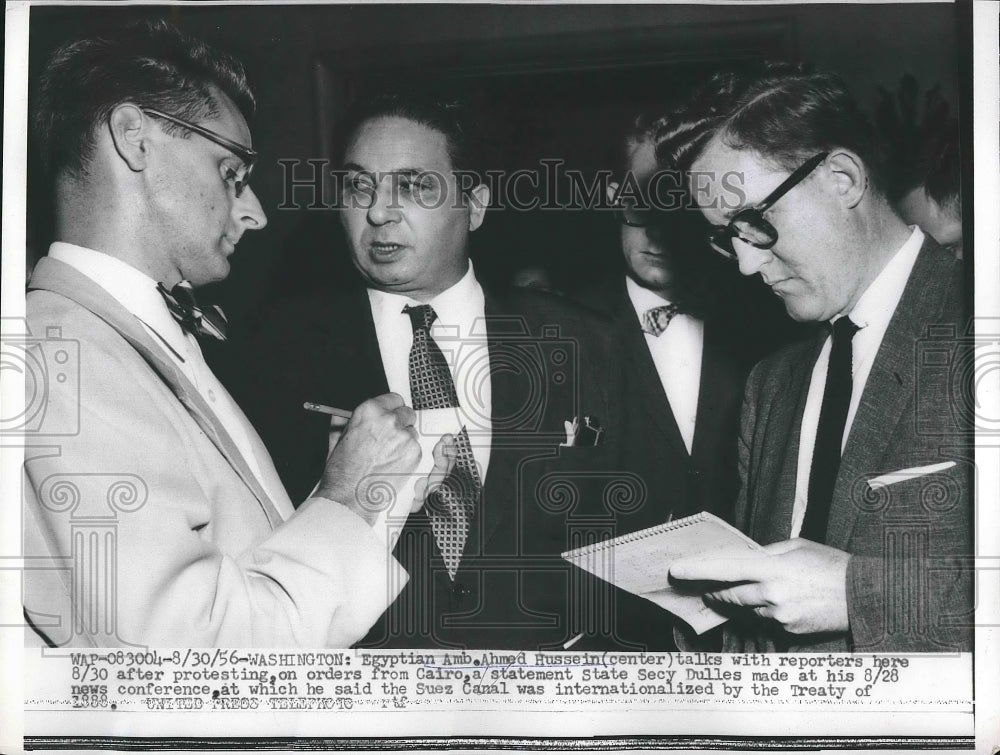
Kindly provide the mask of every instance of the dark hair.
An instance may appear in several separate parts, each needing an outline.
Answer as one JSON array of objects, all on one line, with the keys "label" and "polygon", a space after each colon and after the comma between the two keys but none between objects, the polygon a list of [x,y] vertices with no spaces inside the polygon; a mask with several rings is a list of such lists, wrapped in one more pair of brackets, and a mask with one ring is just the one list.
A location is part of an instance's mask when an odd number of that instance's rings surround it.
[{"label": "dark hair", "polygon": [[467,99],[460,97],[442,96],[418,90],[380,92],[364,98],[355,104],[340,128],[342,149],[346,149],[352,137],[365,122],[380,118],[398,117],[413,121],[443,134],[446,139],[448,155],[454,170],[481,175],[478,132],[474,126],[473,107]]},{"label": "dark hair", "polygon": [[902,77],[896,94],[880,87],[881,97],[876,109],[876,120],[888,149],[887,159],[888,193],[890,200],[897,201],[912,190],[922,186],[929,197],[943,207],[959,205],[961,181],[960,132],[958,119],[951,115],[949,104],[942,95],[940,86],[936,85],[925,92],[922,120],[917,123],[919,83],[912,75],[907,74]]},{"label": "dark hair", "polygon": [[833,74],[812,72],[805,64],[763,63],[759,68],[718,73],[681,108],[674,112],[657,133],[657,158],[663,166],[687,171],[717,133],[730,148],[753,150],[786,170],[792,170],[812,155],[838,147],[849,149],[858,155],[866,165],[874,186],[883,192],[883,163],[875,130],[841,79]]},{"label": "dark hair", "polygon": [[943,207],[953,206],[960,202],[961,190],[961,167],[959,137],[959,129],[957,119],[951,119],[939,132],[926,134],[917,158],[917,175],[921,178],[924,189],[933,200]]},{"label": "dark hair", "polygon": [[[32,106],[32,128],[44,169],[51,175],[64,171],[77,175],[84,174],[93,153],[95,131],[119,104],[130,102],[164,111],[186,120],[196,121],[217,116],[220,110],[210,88],[215,87],[232,100],[247,120],[252,117],[256,104],[241,64],[162,20],[130,24],[117,33],[67,43],[53,53],[42,75]],[[179,129],[187,138],[188,132],[163,120],[161,127],[170,134]]]},{"label": "dark hair", "polygon": [[[707,224],[701,214],[687,210],[689,202],[685,199],[676,209],[654,211],[651,225],[645,228],[649,238],[662,249],[670,270],[672,299],[683,311],[703,319],[712,319],[719,307],[719,297],[726,295],[729,270],[710,250],[705,239]],[[669,123],[669,116],[644,113],[636,117],[629,125],[619,143],[617,175],[624,180],[630,169],[635,149],[647,142],[655,144],[655,135]],[[669,181],[670,186],[678,185]]]},{"label": "dark hair", "polygon": [[658,120],[645,113],[641,113],[632,120],[627,126],[622,139],[619,140],[618,147],[615,156],[615,176],[621,178],[625,176],[630,171],[634,150],[645,142],[653,142],[657,127]]}]

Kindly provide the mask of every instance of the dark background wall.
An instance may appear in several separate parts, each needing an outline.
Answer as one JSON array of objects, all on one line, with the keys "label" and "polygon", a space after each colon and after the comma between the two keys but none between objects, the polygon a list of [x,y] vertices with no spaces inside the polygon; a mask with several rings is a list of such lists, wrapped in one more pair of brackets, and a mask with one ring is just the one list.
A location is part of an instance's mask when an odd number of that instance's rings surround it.
[{"label": "dark background wall", "polygon": [[[874,110],[880,87],[895,91],[903,74],[913,74],[923,89],[937,84],[957,109],[960,86],[957,45],[969,43],[957,30],[955,5],[922,3],[869,5],[524,5],[218,6],[32,7],[29,76],[33,79],[49,52],[60,42],[135,17],[162,15],[244,60],[261,106],[253,127],[255,148],[263,154],[253,184],[270,219],[267,229],[244,237],[229,280],[212,292],[236,320],[276,297],[328,284],[349,272],[334,210],[276,209],[284,201],[284,176],[276,160],[331,157],[333,127],[354,94],[372,81],[461,81],[491,103],[486,135],[494,147],[491,158],[504,168],[535,167],[542,157],[561,159],[584,172],[612,166],[618,135],[637,110],[653,110],[682,93],[687,85],[724,61],[766,57],[795,57],[841,73],[862,102]],[[475,257],[484,276],[505,278],[516,263],[536,257],[551,265],[562,288],[582,286],[618,270],[616,226],[608,214],[552,209],[545,214],[494,212],[476,237]],[[30,209],[34,247],[45,250],[47,222],[36,181]]]}]

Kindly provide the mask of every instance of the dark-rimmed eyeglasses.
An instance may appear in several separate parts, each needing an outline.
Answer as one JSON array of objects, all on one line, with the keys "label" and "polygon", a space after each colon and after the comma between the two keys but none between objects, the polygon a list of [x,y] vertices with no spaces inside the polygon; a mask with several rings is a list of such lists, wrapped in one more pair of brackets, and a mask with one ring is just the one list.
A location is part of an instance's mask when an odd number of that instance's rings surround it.
[{"label": "dark-rimmed eyeglasses", "polygon": [[632,227],[646,227],[652,224],[654,220],[654,208],[650,199],[644,191],[637,194],[634,189],[626,194],[624,183],[619,189],[612,206],[613,213],[616,220],[621,224]]},{"label": "dark-rimmed eyeglasses", "polygon": [[614,216],[618,222],[624,225],[632,227],[648,227],[652,222],[652,215],[653,211],[651,207],[640,200],[626,200],[620,198],[615,201],[613,208]]},{"label": "dark-rimmed eyeglasses", "polygon": [[736,213],[725,226],[713,226],[708,235],[708,242],[715,251],[731,260],[738,260],[732,242],[733,238],[737,237],[759,249],[771,249],[778,241],[778,232],[770,222],[764,217],[764,213],[769,209],[782,197],[807,177],[827,156],[829,152],[822,152],[812,157],[795,170],[778,187],[759,203],[752,207],[743,209]]},{"label": "dark-rimmed eyeglasses", "polygon": [[203,137],[228,150],[242,160],[242,168],[238,171],[228,171],[233,174],[228,178],[234,182],[235,195],[239,197],[247,187],[258,155],[256,151],[204,127],[152,108],[143,107],[139,108],[143,113],[166,120]]}]

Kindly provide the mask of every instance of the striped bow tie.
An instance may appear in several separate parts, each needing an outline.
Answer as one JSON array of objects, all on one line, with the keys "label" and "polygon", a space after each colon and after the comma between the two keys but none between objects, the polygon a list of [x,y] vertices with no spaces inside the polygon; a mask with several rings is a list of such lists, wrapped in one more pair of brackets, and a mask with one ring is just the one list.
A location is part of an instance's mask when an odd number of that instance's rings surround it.
[{"label": "striped bow tie", "polygon": [[226,341],[227,318],[220,307],[213,305],[203,308],[197,305],[191,284],[187,281],[181,281],[169,290],[161,283],[157,283],[157,289],[164,299],[170,312],[185,331],[197,337],[208,336],[219,341]]},{"label": "striped bow tie", "polygon": [[669,304],[651,308],[645,311],[642,318],[642,328],[643,332],[658,338],[666,329],[673,318],[679,311],[677,305],[673,304]]}]

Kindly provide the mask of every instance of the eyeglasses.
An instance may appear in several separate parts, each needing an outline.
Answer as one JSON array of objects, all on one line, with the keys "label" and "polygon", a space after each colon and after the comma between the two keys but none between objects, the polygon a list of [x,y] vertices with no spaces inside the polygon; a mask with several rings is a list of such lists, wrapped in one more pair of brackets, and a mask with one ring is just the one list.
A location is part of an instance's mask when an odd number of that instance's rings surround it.
[{"label": "eyeglasses", "polygon": [[229,170],[226,178],[234,182],[235,195],[239,197],[247,187],[258,155],[256,151],[229,139],[211,130],[199,125],[191,123],[177,117],[152,108],[139,108],[143,113],[169,121],[207,139],[228,150],[240,158],[243,164],[240,171]]},{"label": "eyeglasses", "polygon": [[619,197],[612,209],[615,217],[619,223],[632,227],[648,227],[652,222],[652,208],[640,200],[633,199],[625,200]]},{"label": "eyeglasses", "polygon": [[347,176],[344,186],[344,196],[351,201],[347,206],[352,208],[369,209],[374,204],[382,182],[386,178],[390,179],[387,193],[390,209],[401,209],[400,200],[411,202],[424,209],[432,209],[440,207],[446,189],[444,176],[433,171],[391,171],[380,175],[363,169],[354,172],[352,167],[352,173]]},{"label": "eyeglasses", "polygon": [[621,224],[632,227],[647,227],[653,224],[655,210],[651,199],[644,188],[638,191],[634,188],[627,192],[624,182],[619,188],[612,207],[615,218]]},{"label": "eyeglasses", "polygon": [[763,200],[755,206],[741,210],[733,216],[727,225],[713,227],[708,236],[709,243],[714,250],[729,259],[736,260],[737,256],[731,240],[737,237],[757,248],[770,250],[778,241],[778,233],[774,226],[764,218],[764,213],[769,209],[783,196],[807,177],[827,156],[829,152],[822,152],[812,157],[794,171],[771,193]]}]

